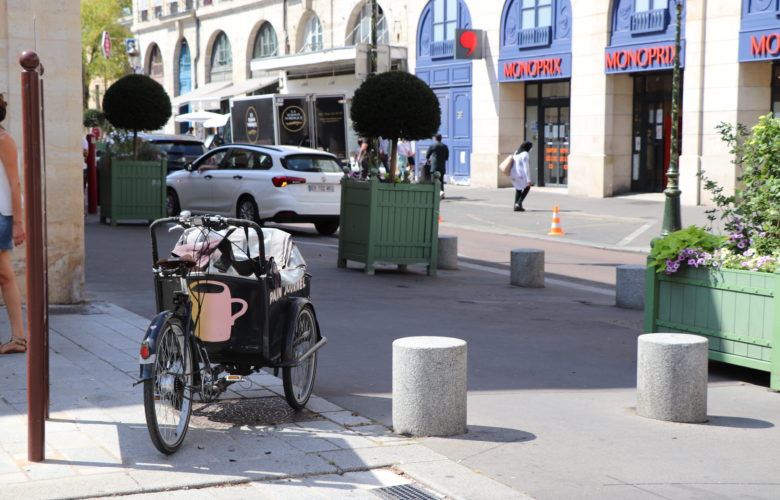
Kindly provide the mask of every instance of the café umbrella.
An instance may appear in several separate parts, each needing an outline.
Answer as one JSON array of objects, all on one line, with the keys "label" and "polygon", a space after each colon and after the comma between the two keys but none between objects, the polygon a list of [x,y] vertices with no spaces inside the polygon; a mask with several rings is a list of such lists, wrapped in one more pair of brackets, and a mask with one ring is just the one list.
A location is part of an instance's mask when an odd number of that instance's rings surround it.
[{"label": "caf\u00e9 umbrella", "polygon": [[230,117],[229,113],[222,115],[218,115],[218,117],[212,118],[202,123],[204,128],[216,128],[225,126]]},{"label": "caf\u00e9 umbrella", "polygon": [[195,111],[178,115],[173,119],[177,122],[205,122],[211,119],[218,118],[222,118],[223,115],[207,111]]}]

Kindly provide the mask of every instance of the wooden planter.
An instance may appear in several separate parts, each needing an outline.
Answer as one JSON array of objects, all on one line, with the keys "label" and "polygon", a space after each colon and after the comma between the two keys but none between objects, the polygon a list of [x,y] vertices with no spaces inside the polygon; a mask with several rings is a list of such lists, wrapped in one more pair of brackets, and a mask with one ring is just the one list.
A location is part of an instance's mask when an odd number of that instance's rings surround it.
[{"label": "wooden planter", "polygon": [[427,275],[435,276],[437,266],[439,201],[440,183],[420,184],[404,184],[382,183],[375,179],[367,182],[345,178],[341,185],[341,202],[339,240],[338,266],[344,268],[349,260],[365,263],[365,273],[374,275],[374,265],[378,262],[395,264],[402,268],[410,264],[427,264]]},{"label": "wooden planter", "polygon": [[167,169],[165,160],[151,161],[119,160],[107,155],[101,161],[98,180],[100,207],[100,221],[106,223],[110,220],[111,225],[115,226],[119,220],[142,220],[151,221],[166,216],[166,181]]},{"label": "wooden planter", "polygon": [[696,334],[709,338],[709,359],[770,372],[770,389],[780,391],[780,313],[780,273],[761,273],[730,269],[700,268],[687,268],[672,275],[658,274],[654,268],[648,268],[645,309],[644,332],[675,332]]}]

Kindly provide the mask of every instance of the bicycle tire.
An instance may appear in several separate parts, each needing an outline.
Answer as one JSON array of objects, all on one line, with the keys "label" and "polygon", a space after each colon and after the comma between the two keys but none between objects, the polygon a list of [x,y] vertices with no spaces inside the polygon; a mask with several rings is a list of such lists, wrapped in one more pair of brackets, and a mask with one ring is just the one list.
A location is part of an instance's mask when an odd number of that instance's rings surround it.
[{"label": "bicycle tire", "polygon": [[[303,361],[299,366],[290,368],[283,368],[282,374],[285,397],[290,407],[296,410],[300,410],[304,408],[312,393],[317,365],[317,352],[314,352],[310,357]],[[285,338],[284,355],[284,360],[293,360],[298,359],[313,346],[315,345],[319,337],[316,320],[310,307],[304,307],[299,312],[295,321],[295,329]]]},{"label": "bicycle tire", "polygon": [[187,431],[192,409],[193,365],[192,348],[185,348],[185,344],[188,340],[180,319],[172,316],[165,321],[157,338],[156,347],[156,355],[151,378],[144,381],[144,402],[147,425],[152,442],[159,451],[165,454],[172,454],[181,446]]}]

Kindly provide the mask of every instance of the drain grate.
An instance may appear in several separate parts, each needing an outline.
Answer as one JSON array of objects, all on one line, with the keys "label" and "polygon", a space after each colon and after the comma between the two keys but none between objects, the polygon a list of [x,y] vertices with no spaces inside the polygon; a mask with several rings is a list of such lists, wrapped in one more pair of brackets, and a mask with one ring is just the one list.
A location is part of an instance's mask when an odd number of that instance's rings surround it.
[{"label": "drain grate", "polygon": [[194,408],[191,419],[192,425],[197,428],[208,428],[215,429],[246,425],[263,426],[271,426],[289,423],[305,421],[320,420],[321,417],[307,410],[297,411],[293,410],[282,397],[262,397],[256,398],[221,400]]},{"label": "drain grate", "polygon": [[406,484],[372,489],[370,491],[378,496],[387,500],[442,500],[438,497],[434,496],[415,486],[410,484]]}]

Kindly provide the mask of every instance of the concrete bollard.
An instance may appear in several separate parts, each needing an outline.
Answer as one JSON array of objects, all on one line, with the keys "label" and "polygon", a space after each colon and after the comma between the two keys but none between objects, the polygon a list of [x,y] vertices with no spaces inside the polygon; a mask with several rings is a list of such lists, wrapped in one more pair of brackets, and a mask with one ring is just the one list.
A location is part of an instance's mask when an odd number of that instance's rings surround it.
[{"label": "concrete bollard", "polygon": [[392,379],[392,420],[395,433],[416,436],[451,436],[467,433],[467,344],[464,340],[448,337],[418,336],[397,339],[393,342]]},{"label": "concrete bollard", "polygon": [[437,266],[439,269],[452,270],[458,270],[458,264],[457,236],[451,235],[438,235],[438,249]]},{"label": "concrete bollard", "polygon": [[694,423],[707,421],[708,342],[706,338],[698,335],[666,333],[641,334],[638,339],[637,392],[637,413],[641,416],[666,421]]},{"label": "concrete bollard", "polygon": [[643,265],[620,265],[616,267],[616,306],[621,308],[640,309],[644,309],[645,287],[645,279],[647,268]]},{"label": "concrete bollard", "polygon": [[517,286],[526,287],[540,288],[544,287],[544,251],[536,249],[516,249],[511,251],[510,283]]}]

